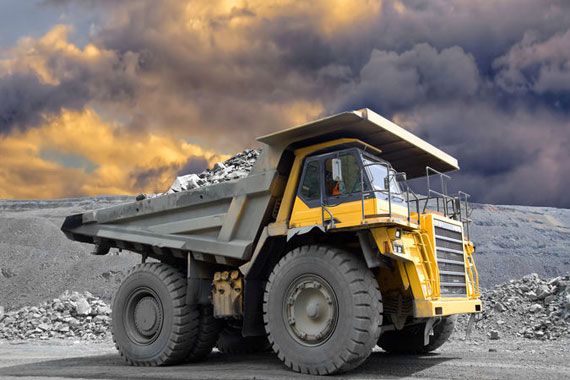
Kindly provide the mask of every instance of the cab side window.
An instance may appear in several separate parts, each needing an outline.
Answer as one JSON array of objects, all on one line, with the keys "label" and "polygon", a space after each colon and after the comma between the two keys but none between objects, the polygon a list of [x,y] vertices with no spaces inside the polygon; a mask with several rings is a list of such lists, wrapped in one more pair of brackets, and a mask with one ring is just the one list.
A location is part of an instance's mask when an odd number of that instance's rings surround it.
[{"label": "cab side window", "polygon": [[300,191],[301,196],[308,200],[320,199],[320,189],[319,166],[319,161],[313,161],[306,164],[303,179],[301,186]]},{"label": "cab side window", "polygon": [[353,154],[345,153],[337,157],[341,160],[342,176],[342,181],[334,181],[332,174],[332,157],[325,160],[325,190],[327,196],[337,196],[348,195],[361,192],[361,179],[360,168],[357,159]]}]

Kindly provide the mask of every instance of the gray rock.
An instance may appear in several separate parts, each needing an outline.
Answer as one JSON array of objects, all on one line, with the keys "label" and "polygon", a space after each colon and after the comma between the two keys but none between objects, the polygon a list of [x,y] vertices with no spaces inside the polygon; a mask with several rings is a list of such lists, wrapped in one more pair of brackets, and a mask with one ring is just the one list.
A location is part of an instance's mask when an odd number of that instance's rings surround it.
[{"label": "gray rock", "polygon": [[490,330],[489,333],[489,339],[493,340],[497,340],[500,339],[500,336],[498,331],[496,330]]},{"label": "gray rock", "polygon": [[3,306],[0,306],[0,322],[2,321],[5,315],[5,310]]},{"label": "gray rock", "polygon": [[550,295],[544,298],[544,300],[545,304],[549,304],[553,302],[556,298],[556,296],[554,295]]},{"label": "gray rock", "polygon": [[77,299],[75,308],[78,315],[81,316],[85,316],[90,314],[91,312],[91,307],[88,302],[85,298],[82,297]]},{"label": "gray rock", "polygon": [[226,169],[226,165],[224,163],[220,162],[219,162],[214,165],[214,170],[217,171],[223,170]]},{"label": "gray rock", "polygon": [[6,325],[10,325],[14,323],[15,323],[16,320],[13,318],[9,316],[8,316],[4,318],[3,323]]},{"label": "gray rock", "polygon": [[111,317],[103,315],[99,315],[95,317],[94,320],[97,323],[110,323],[111,319]]},{"label": "gray rock", "polygon": [[536,295],[536,299],[543,299],[551,294],[551,289],[546,285],[541,285],[537,288]]},{"label": "gray rock", "polygon": [[500,302],[496,304],[495,305],[495,310],[499,312],[503,312],[507,310],[505,306],[501,303]]},{"label": "gray rock", "polygon": [[530,306],[529,310],[531,313],[535,313],[543,310],[544,309],[542,305],[538,304],[534,304]]},{"label": "gray rock", "polygon": [[71,317],[68,322],[69,326],[73,328],[77,328],[82,324],[75,318]]}]

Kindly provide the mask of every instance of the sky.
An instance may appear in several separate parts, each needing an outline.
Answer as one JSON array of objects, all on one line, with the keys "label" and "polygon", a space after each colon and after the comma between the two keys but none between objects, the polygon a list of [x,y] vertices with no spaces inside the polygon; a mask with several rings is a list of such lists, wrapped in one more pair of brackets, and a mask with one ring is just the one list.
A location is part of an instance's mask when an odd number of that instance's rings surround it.
[{"label": "sky", "polygon": [[255,146],[255,137],[338,112],[369,107],[459,159],[461,171],[452,174],[454,187],[471,193],[475,202],[570,207],[570,2],[566,0],[423,0],[391,1],[369,0],[316,0],[311,2],[286,0],[130,1],[29,1],[5,0],[0,3],[0,198],[49,198],[165,191],[176,175],[200,170],[245,148]]}]

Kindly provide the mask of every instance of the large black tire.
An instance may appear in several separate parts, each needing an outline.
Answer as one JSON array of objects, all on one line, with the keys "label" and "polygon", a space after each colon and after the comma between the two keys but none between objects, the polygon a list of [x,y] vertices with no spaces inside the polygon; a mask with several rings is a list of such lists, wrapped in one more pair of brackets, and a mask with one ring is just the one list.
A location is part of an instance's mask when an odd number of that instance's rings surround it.
[{"label": "large black tire", "polygon": [[394,330],[383,333],[380,337],[378,344],[382,349],[390,353],[405,354],[425,354],[433,351],[440,347],[449,339],[453,332],[456,320],[456,316],[449,316],[441,319],[433,328],[433,335],[430,336],[428,345],[424,345],[424,339],[425,323],[408,326],[401,330]]},{"label": "large black tire", "polygon": [[234,326],[226,325],[220,333],[216,346],[221,353],[228,354],[247,354],[259,352],[264,352],[269,350],[270,346],[266,336],[243,337],[241,333],[241,328]]},{"label": "large black tire", "polygon": [[204,360],[211,352],[217,341],[224,323],[213,316],[213,310],[211,305],[202,305],[199,307],[200,311],[200,317],[199,321],[198,332],[195,343],[188,353],[186,359],[189,362],[196,362]]},{"label": "large black tire", "polygon": [[160,263],[146,263],[138,265],[131,270],[120,286],[114,298],[112,313],[113,320],[112,327],[113,339],[117,348],[121,355],[129,364],[137,366],[156,366],[174,364],[183,362],[196,340],[198,334],[199,310],[186,304],[186,281],[185,276],[171,266]]},{"label": "large black tire", "polygon": [[264,321],[269,340],[278,356],[289,368],[302,373],[323,375],[343,372],[357,367],[369,356],[377,342],[382,322],[383,307],[377,282],[372,273],[358,256],[337,248],[322,246],[304,246],[287,253],[275,267],[266,286],[264,297]]}]

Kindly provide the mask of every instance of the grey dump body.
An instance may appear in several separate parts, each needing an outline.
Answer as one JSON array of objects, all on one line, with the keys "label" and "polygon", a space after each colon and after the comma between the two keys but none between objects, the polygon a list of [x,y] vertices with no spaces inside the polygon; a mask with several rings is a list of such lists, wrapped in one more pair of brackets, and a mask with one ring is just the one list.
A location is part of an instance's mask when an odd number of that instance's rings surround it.
[{"label": "grey dump body", "polygon": [[278,175],[276,169],[259,172],[253,172],[247,177],[240,180],[221,183],[193,190],[161,196],[67,217],[63,225],[62,229],[70,239],[101,245],[122,248],[159,258],[165,254],[183,258],[188,251],[242,260],[246,260],[250,257],[253,243],[259,232],[259,228],[270,215],[275,199],[279,196]]},{"label": "grey dump body", "polygon": [[292,153],[294,149],[340,138],[356,138],[381,150],[383,158],[392,163],[396,170],[407,172],[409,179],[423,175],[426,165],[442,172],[458,169],[457,160],[368,109],[339,114],[273,134],[259,138],[264,145],[251,173],[245,178],[178,193],[170,194],[66,217],[62,229],[68,238],[105,247],[117,247],[160,259],[172,257],[184,259],[190,251],[197,258],[214,261],[221,264],[240,263],[250,259],[265,226],[273,221],[293,162]]}]

